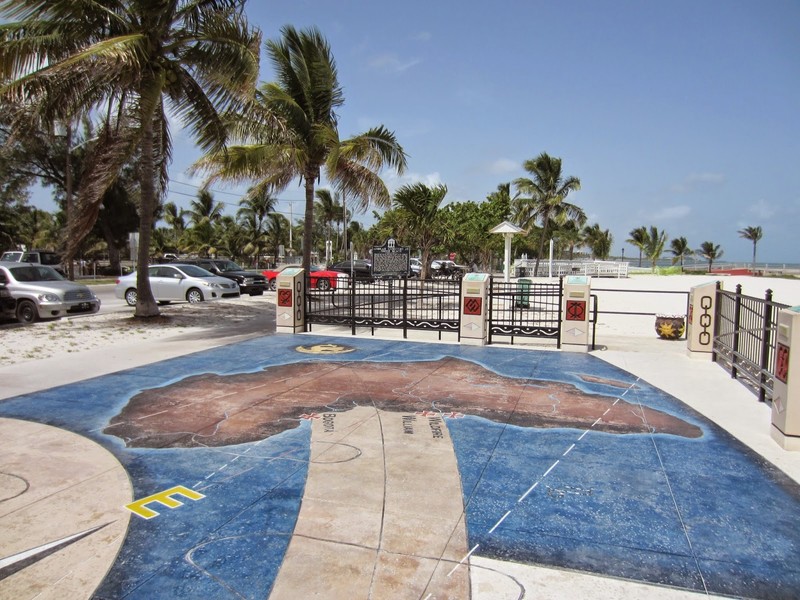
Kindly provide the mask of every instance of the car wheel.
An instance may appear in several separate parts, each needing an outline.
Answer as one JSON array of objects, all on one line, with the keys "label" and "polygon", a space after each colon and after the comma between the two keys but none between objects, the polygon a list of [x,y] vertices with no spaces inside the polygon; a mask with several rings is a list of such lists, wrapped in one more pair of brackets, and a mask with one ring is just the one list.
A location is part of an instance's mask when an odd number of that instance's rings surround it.
[{"label": "car wheel", "polygon": [[35,304],[29,300],[22,300],[17,304],[16,315],[18,322],[25,324],[31,324],[36,322],[38,318],[38,312]]},{"label": "car wheel", "polygon": [[186,300],[190,303],[198,303],[204,300],[202,293],[199,289],[195,288],[191,288],[191,289],[187,291]]},{"label": "car wheel", "polygon": [[277,288],[276,278],[273,278],[269,280],[269,288],[271,291],[275,291]]},{"label": "car wheel", "polygon": [[135,306],[137,303],[138,296],[136,288],[131,288],[126,291],[124,296],[126,301],[129,306]]},{"label": "car wheel", "polygon": [[318,290],[325,291],[330,290],[331,286],[331,284],[329,280],[324,278],[322,278],[317,281],[317,285],[316,286]]}]

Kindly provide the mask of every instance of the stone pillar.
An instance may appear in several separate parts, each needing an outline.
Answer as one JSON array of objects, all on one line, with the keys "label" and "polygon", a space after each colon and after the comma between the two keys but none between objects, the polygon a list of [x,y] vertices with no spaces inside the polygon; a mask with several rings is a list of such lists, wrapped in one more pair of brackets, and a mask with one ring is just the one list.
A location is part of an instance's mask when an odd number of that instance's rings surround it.
[{"label": "stone pillar", "polygon": [[686,328],[687,348],[687,355],[693,358],[712,359],[717,292],[717,283],[713,281],[690,288],[689,305]]},{"label": "stone pillar", "polygon": [[461,309],[460,343],[468,345],[484,346],[487,342],[488,334],[488,312],[487,308],[490,277],[487,273],[467,273],[462,280]]},{"label": "stone pillar", "polygon": [[305,313],[304,301],[305,283],[304,270],[298,267],[284,269],[278,276],[276,282],[277,293],[276,324],[276,333],[302,333],[305,329]]},{"label": "stone pillar", "polygon": [[591,278],[587,276],[567,276],[564,280],[562,305],[561,330],[560,338],[562,350],[580,352],[588,352],[590,343],[589,327],[590,297]]},{"label": "stone pillar", "polygon": [[800,451],[800,305],[792,308],[780,310],[778,315],[775,364],[775,376],[773,385],[771,437],[785,450]]}]

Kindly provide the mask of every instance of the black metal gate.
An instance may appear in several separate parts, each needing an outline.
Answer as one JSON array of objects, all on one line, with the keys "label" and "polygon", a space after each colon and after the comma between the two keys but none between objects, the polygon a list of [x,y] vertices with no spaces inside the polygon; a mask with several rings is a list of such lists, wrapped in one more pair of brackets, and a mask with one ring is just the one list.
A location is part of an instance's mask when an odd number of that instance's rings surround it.
[{"label": "black metal gate", "polygon": [[349,278],[341,278],[334,289],[323,291],[311,288],[307,278],[305,299],[306,319],[306,330],[311,331],[314,324],[339,325],[350,327],[352,335],[356,335],[358,328],[369,328],[374,335],[375,328],[387,328],[402,329],[404,339],[408,330],[438,331],[441,339],[441,332],[451,332],[460,335],[460,310],[461,280],[419,280],[415,279],[357,280],[351,285]]},{"label": "black metal gate", "polygon": [[715,331],[713,347],[713,360],[730,372],[731,377],[739,379],[757,393],[760,401],[771,400],[774,379],[776,344],[774,332],[776,327],[778,310],[788,306],[772,301],[772,290],[767,290],[764,299],[742,295],[741,285],[737,285],[735,293],[722,290],[718,283]]},{"label": "black metal gate", "polygon": [[560,349],[560,330],[563,287],[563,277],[556,283],[536,283],[525,279],[514,282],[495,281],[493,277],[490,281],[489,298],[489,325],[488,343],[492,343],[493,339],[499,336],[508,336],[513,345],[515,337],[533,337],[554,339]]}]

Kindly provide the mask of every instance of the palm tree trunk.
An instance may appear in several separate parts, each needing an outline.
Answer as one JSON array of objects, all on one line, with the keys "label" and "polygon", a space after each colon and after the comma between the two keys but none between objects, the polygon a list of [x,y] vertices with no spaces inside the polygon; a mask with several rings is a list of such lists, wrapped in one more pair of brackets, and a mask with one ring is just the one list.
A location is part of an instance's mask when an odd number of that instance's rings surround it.
[{"label": "palm tree trunk", "polygon": [[304,177],[305,181],[305,196],[306,196],[304,229],[302,266],[306,273],[310,273],[313,227],[314,182],[317,175],[312,170],[307,169]]},{"label": "palm tree trunk", "polygon": [[142,137],[140,170],[141,176],[141,198],[139,212],[139,242],[137,260],[137,302],[135,312],[135,317],[153,317],[159,315],[159,310],[152,293],[148,273],[150,244],[152,235],[154,206],[155,206],[155,173],[153,153],[153,125],[151,116],[145,116],[142,120],[143,133]]},{"label": "palm tree trunk", "polygon": [[[531,276],[536,277],[538,272],[538,269],[541,257],[544,251],[544,247],[546,239],[550,221],[548,217],[545,217],[543,228],[541,236],[539,248],[535,262],[534,272]],[[509,267],[509,273],[510,271],[510,265]]]},{"label": "palm tree trunk", "polygon": [[[65,200],[67,231],[71,230],[74,218],[73,193],[72,163],[71,158],[72,130],[71,123],[67,121],[65,134],[66,140],[65,173]],[[75,279],[73,256],[67,256],[67,273],[68,279],[73,280]]]}]

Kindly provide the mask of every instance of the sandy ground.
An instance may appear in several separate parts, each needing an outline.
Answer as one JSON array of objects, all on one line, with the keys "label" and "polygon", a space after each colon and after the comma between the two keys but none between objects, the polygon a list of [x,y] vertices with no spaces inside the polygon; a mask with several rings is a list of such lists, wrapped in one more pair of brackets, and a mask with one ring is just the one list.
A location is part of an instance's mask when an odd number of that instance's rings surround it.
[{"label": "sandy ground", "polygon": [[[266,331],[274,331],[275,297],[269,294],[261,298],[244,298],[191,305],[179,304],[160,307],[161,316],[154,319],[134,319],[132,309],[119,312],[42,322],[29,326],[7,326],[0,330],[0,367],[110,346],[117,343],[182,337],[186,338],[258,335]],[[692,287],[716,280],[722,281],[723,289],[733,291],[740,283],[744,294],[763,298],[767,289],[772,289],[774,301],[793,306],[800,305],[800,279],[749,277],[710,277],[706,275],[683,275],[673,276],[636,275],[619,279],[592,279],[592,290],[598,296],[600,311],[685,314],[686,294],[664,294],[660,292],[688,292]],[[653,316],[641,316],[602,314],[598,320],[597,342],[611,349],[642,350],[656,343],[666,343],[655,337]],[[627,294],[621,291],[639,290],[634,294]]]},{"label": "sandy ground", "polygon": [[175,304],[160,307],[161,316],[150,319],[138,319],[133,316],[133,309],[110,313],[41,322],[26,326],[18,325],[5,326],[0,332],[0,367],[97,349],[121,343],[182,337],[190,339],[196,336],[213,337],[225,336],[238,337],[247,333],[258,334],[274,330],[275,306],[273,300],[244,298],[196,304]]}]

